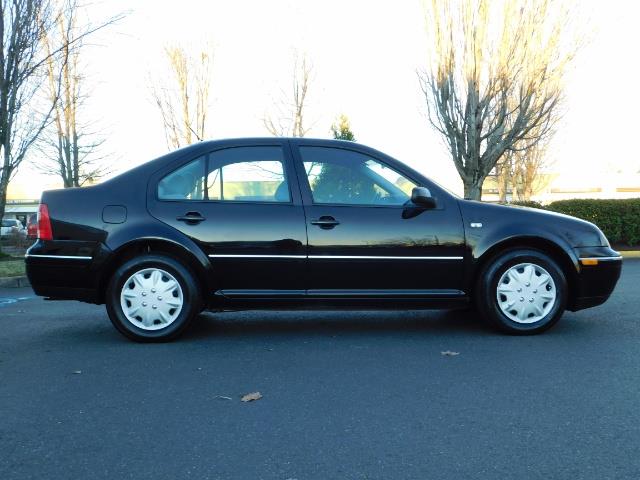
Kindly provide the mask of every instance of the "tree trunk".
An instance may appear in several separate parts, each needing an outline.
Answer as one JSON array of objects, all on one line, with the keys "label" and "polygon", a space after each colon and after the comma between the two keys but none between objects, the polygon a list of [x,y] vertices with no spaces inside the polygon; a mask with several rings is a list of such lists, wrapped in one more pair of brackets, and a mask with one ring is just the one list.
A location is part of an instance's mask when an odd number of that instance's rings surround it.
[{"label": "tree trunk", "polygon": [[[8,187],[8,183],[10,175],[5,175],[5,170],[2,170],[2,174],[0,180],[0,221],[4,217],[5,211],[7,193]],[[0,253],[2,250],[2,246],[0,242]]]},{"label": "tree trunk", "polygon": [[5,182],[3,177],[1,181],[0,179],[0,219],[2,219],[4,215],[5,211],[6,203],[7,189],[8,185],[5,185]]},{"label": "tree trunk", "polygon": [[497,185],[499,197],[499,201],[506,204],[508,191],[509,183],[509,167],[508,163],[505,158],[497,167]]},{"label": "tree trunk", "polygon": [[464,198],[471,200],[476,200],[480,201],[482,193],[482,186],[484,179],[473,182],[464,181]]}]

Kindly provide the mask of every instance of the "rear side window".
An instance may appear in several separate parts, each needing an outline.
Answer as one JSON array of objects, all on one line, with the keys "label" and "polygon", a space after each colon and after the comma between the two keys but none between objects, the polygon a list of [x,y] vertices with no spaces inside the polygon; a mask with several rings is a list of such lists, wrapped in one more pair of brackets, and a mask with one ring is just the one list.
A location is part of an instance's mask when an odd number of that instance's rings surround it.
[{"label": "rear side window", "polygon": [[254,147],[239,147],[215,151],[209,155],[209,167],[207,177],[207,195],[209,200],[226,201],[269,202],[290,202],[290,196],[281,147],[277,146],[258,146]]},{"label": "rear side window", "polygon": [[178,200],[252,202],[269,202],[286,203],[291,201],[282,150],[280,146],[257,146],[255,147],[237,147],[215,151],[190,162],[164,177],[158,184],[158,199],[163,200]]},{"label": "rear side window", "polygon": [[158,198],[162,200],[205,200],[204,176],[206,157],[203,156],[185,165],[164,177],[159,183],[158,188]]}]

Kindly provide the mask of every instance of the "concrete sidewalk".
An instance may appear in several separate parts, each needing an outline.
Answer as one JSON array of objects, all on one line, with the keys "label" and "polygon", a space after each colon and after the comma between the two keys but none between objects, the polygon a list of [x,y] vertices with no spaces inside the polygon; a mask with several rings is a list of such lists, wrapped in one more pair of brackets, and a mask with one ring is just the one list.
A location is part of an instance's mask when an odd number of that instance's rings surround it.
[{"label": "concrete sidewalk", "polygon": [[29,282],[26,276],[16,276],[12,277],[0,277],[0,288],[13,288],[26,287],[30,286]]}]

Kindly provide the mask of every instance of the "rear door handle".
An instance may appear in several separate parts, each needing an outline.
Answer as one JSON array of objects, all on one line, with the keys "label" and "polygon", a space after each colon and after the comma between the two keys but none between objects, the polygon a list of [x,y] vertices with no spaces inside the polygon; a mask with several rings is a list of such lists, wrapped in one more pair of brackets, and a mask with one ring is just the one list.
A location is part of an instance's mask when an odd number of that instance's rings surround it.
[{"label": "rear door handle", "polygon": [[312,220],[310,224],[318,226],[323,229],[330,229],[340,224],[341,223],[331,216],[322,216],[316,220]]},{"label": "rear door handle", "polygon": [[179,216],[176,218],[178,221],[182,221],[187,223],[188,224],[197,224],[207,219],[198,212],[188,212],[183,216]]}]

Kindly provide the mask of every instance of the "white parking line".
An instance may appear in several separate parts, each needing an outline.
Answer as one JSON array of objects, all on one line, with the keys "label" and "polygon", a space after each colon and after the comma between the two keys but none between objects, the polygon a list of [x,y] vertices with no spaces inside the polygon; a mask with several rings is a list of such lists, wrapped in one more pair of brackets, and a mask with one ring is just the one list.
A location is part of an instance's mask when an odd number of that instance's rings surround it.
[{"label": "white parking line", "polygon": [[27,296],[29,297],[25,297],[5,298],[0,298],[0,307],[1,307],[13,304],[22,301],[28,300],[36,297],[32,296]]}]

